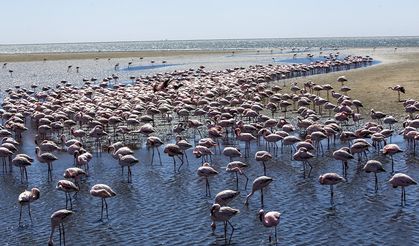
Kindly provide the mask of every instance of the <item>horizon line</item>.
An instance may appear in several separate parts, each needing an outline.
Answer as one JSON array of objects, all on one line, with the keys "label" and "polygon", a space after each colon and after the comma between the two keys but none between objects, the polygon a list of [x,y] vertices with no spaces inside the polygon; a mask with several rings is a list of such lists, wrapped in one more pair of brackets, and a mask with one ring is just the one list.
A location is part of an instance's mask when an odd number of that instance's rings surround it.
[{"label": "horizon line", "polygon": [[286,37],[280,38],[280,37],[246,38],[230,38],[196,39],[171,39],[149,40],[125,40],[103,41],[91,41],[69,42],[56,42],[34,43],[8,43],[0,44],[0,46],[17,45],[37,45],[60,44],[75,44],[98,43],[116,43],[121,42],[119,43],[142,42],[153,42],[176,41],[207,41],[214,40],[212,41],[233,40],[254,40],[267,39],[265,40],[274,39],[318,39],[333,38],[337,39],[342,38],[395,38],[399,37],[408,38],[419,38],[419,35],[415,36],[416,35],[398,35],[394,36],[390,35],[388,36],[385,35],[381,36],[328,36],[306,37]]}]

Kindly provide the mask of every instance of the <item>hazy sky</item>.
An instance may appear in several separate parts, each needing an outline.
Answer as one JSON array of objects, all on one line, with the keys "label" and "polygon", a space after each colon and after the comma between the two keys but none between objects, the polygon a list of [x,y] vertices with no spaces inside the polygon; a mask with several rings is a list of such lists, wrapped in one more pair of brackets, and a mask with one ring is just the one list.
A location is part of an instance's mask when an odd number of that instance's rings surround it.
[{"label": "hazy sky", "polygon": [[281,0],[107,0],[1,0],[1,18],[2,22],[0,44],[21,43],[80,42],[91,41],[116,41],[177,39],[257,38],[273,38],[346,36],[419,36],[419,0],[413,0]]}]

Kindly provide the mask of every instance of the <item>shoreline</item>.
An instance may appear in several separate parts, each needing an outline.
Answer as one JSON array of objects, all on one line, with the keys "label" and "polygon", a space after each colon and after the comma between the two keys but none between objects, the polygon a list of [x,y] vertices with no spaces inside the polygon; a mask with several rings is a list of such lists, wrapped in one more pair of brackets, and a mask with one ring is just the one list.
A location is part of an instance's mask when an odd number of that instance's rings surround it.
[{"label": "shoreline", "polygon": [[[206,55],[222,54],[223,55],[232,53],[232,51],[203,50],[150,50],[148,51],[108,51],[86,52],[63,52],[41,53],[26,53],[0,54],[0,62],[20,62],[41,61],[45,59],[50,60],[81,60],[92,59],[125,58],[129,58],[133,57],[137,58],[142,57],[171,57],[175,56]],[[248,52],[243,50],[241,51],[235,51],[235,53],[241,53]]]}]

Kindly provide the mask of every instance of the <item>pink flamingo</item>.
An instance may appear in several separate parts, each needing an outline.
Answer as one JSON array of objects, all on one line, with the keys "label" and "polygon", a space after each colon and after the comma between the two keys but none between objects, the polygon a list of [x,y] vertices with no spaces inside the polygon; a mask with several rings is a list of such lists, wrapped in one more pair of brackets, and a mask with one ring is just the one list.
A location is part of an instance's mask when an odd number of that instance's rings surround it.
[{"label": "pink flamingo", "polygon": [[333,185],[335,185],[341,182],[345,181],[345,179],[339,175],[335,173],[327,173],[325,174],[324,174],[319,177],[319,181],[321,185],[330,185],[331,198],[330,199],[331,206],[333,206],[334,202],[333,201],[334,192],[333,191]]},{"label": "pink flamingo", "polygon": [[26,168],[31,165],[34,160],[30,157],[24,154],[19,154],[15,156],[16,157],[12,160],[12,164],[20,168],[21,179],[21,183],[23,183],[23,180],[24,176],[26,178],[26,182],[28,182],[27,170]]},{"label": "pink flamingo", "polygon": [[264,174],[266,177],[266,167],[265,162],[266,162],[272,159],[272,155],[269,152],[265,151],[259,151],[255,153],[255,157],[256,161],[261,161],[263,165]]},{"label": "pink flamingo", "polygon": [[48,152],[40,154],[40,148],[38,147],[36,147],[35,151],[38,161],[42,163],[46,163],[48,166],[48,181],[52,181],[52,162],[59,159],[56,156],[51,153]]},{"label": "pink flamingo", "polygon": [[183,164],[183,159],[178,156],[183,156],[183,153],[179,146],[175,144],[167,144],[164,149],[164,153],[168,154],[169,156],[173,158],[174,172],[176,172],[176,163],[175,156],[177,156],[181,162],[181,164],[178,169],[178,172]]},{"label": "pink flamingo", "polygon": [[60,239],[60,245],[62,240],[63,241],[63,245],[65,245],[65,235],[64,224],[63,224],[70,216],[74,214],[74,212],[66,209],[62,209],[55,212],[51,215],[51,231],[48,243],[49,246],[51,246],[54,244],[53,241],[53,234],[57,226],[59,227]]},{"label": "pink flamingo", "polygon": [[103,214],[104,206],[105,204],[106,212],[106,216],[108,219],[108,206],[106,200],[106,198],[109,198],[115,196],[116,194],[108,185],[102,184],[97,184],[93,186],[90,191],[90,194],[95,197],[100,197],[102,200],[101,217],[101,221],[103,218]]},{"label": "pink flamingo", "polygon": [[244,173],[243,168],[247,167],[248,165],[242,162],[238,161],[234,161],[232,162],[231,162],[227,165],[226,170],[228,172],[235,172],[236,176],[236,190],[238,190],[238,174],[245,176],[246,180],[245,187],[245,191],[247,188],[248,180],[248,176]]},{"label": "pink flamingo", "polygon": [[202,166],[197,169],[197,172],[198,176],[203,177],[205,178],[206,184],[206,196],[211,196],[210,189],[210,185],[208,179],[208,177],[213,176],[218,174],[218,171],[217,171],[208,164],[210,163],[203,163]]},{"label": "pink flamingo", "polygon": [[402,173],[395,173],[389,181],[393,188],[398,188],[396,187],[400,186],[402,190],[401,197],[401,206],[405,205],[406,203],[406,198],[405,187],[412,185],[417,185],[417,182],[407,175]]},{"label": "pink flamingo", "polygon": [[72,199],[70,193],[73,192],[77,193],[79,191],[79,187],[77,186],[72,182],[68,180],[59,180],[57,184],[56,189],[65,192],[66,198],[66,210],[68,206],[68,200],[70,203],[70,209],[72,209]]},{"label": "pink flamingo", "polygon": [[260,190],[261,196],[261,205],[262,209],[264,205],[263,196],[263,188],[267,187],[273,180],[273,178],[265,176],[260,176],[253,181],[252,188],[252,192],[247,195],[245,203],[246,207],[248,205],[248,201],[251,196],[258,190]]},{"label": "pink flamingo", "polygon": [[386,172],[381,163],[382,162],[380,162],[376,160],[370,160],[364,165],[363,170],[367,173],[373,172],[375,177],[375,191],[379,190],[378,189],[378,184],[377,173],[384,172]]},{"label": "pink flamingo", "polygon": [[216,228],[216,226],[215,222],[223,222],[224,224],[224,236],[226,244],[227,242],[227,224],[231,225],[232,231],[229,238],[229,244],[230,242],[235,229],[233,225],[231,224],[230,220],[233,216],[237,215],[240,211],[237,209],[232,208],[227,206],[221,206],[218,204],[213,204],[211,208],[211,219],[213,222],[212,221],[211,226],[213,233]]},{"label": "pink flamingo", "polygon": [[233,199],[237,197],[240,193],[239,191],[229,190],[224,190],[216,194],[215,199],[215,203],[220,205],[223,206],[227,206]]},{"label": "pink flamingo", "polygon": [[307,176],[310,177],[310,174],[312,170],[312,165],[307,161],[310,159],[314,157],[315,156],[304,147],[300,147],[297,151],[293,156],[294,160],[301,161],[303,165],[304,179],[305,177],[306,166],[307,164],[310,168],[309,172]]},{"label": "pink flamingo", "polygon": [[384,146],[382,150],[384,156],[385,155],[390,155],[392,164],[392,173],[394,173],[394,166],[393,155],[397,153],[403,152],[398,145],[394,144],[388,144]]},{"label": "pink flamingo", "polygon": [[32,223],[32,218],[31,214],[30,203],[35,201],[39,199],[40,195],[40,190],[37,188],[32,188],[31,191],[26,190],[19,195],[18,200],[20,207],[19,226],[21,223],[22,212],[22,208],[24,205],[28,205],[28,208],[29,216]]},{"label": "pink flamingo", "polygon": [[155,149],[157,149],[159,159],[160,163],[161,166],[162,164],[161,157],[159,149],[160,146],[163,145],[163,141],[159,138],[154,136],[151,136],[147,138],[147,146],[151,148],[152,148],[151,166],[152,164],[153,166],[154,156]]},{"label": "pink flamingo", "polygon": [[[269,228],[271,227],[275,227],[275,242],[277,242],[277,225],[278,225],[280,221],[280,215],[282,214],[276,211],[265,212],[263,209],[260,209],[259,212],[259,218],[261,222],[262,222],[264,226]],[[269,236],[269,242],[271,242],[271,236]]]}]

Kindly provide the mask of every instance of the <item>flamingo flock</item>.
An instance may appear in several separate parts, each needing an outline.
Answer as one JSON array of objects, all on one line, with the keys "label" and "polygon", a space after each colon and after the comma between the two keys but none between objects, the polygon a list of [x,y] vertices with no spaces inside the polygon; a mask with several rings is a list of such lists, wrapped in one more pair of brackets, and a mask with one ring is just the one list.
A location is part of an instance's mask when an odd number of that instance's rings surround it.
[{"label": "flamingo flock", "polygon": [[[223,222],[225,243],[231,243],[235,227],[232,220],[240,216],[239,209],[228,206],[231,201],[240,198],[239,174],[247,178],[243,190],[247,193],[244,204],[256,210],[262,225],[270,228],[275,226],[275,242],[278,242],[277,231],[281,215],[278,211],[265,212],[263,208],[270,203],[269,191],[271,182],[285,182],[276,178],[274,165],[287,165],[294,169],[294,161],[301,162],[303,174],[301,179],[313,182],[310,175],[316,168],[312,160],[325,160],[331,158],[342,162],[342,174],[338,174],[340,168],[329,166],[330,172],[321,175],[318,180],[321,185],[330,185],[330,206],[335,209],[335,195],[334,186],[343,186],[352,180],[347,176],[360,164],[365,172],[375,174],[374,191],[379,192],[377,173],[386,172],[387,161],[380,162],[374,158],[390,155],[392,177],[388,180],[392,187],[402,187],[401,206],[407,205],[405,187],[418,184],[413,178],[400,172],[402,164],[394,162],[393,157],[401,154],[415,155],[419,134],[419,102],[411,98],[401,102],[407,114],[403,123],[385,113],[373,110],[364,111],[361,101],[350,98],[350,87],[343,85],[349,81],[344,75],[336,79],[341,85],[340,93],[335,92],[332,85],[319,85],[310,81],[301,85],[293,82],[289,89],[278,86],[275,81],[294,77],[341,70],[373,61],[368,57],[351,56],[342,61],[332,59],[308,65],[258,65],[245,68],[240,67],[218,71],[205,70],[205,67],[136,78],[134,84],[96,85],[89,81],[79,88],[72,86],[50,88],[34,93],[22,88],[7,90],[0,112],[3,122],[0,131],[2,142],[0,149],[4,175],[11,175],[12,166],[20,167],[20,181],[28,184],[28,170],[32,169],[34,159],[19,149],[22,136],[32,126],[35,133],[35,158],[38,162],[47,164],[47,181],[52,183],[55,178],[54,165],[68,165],[62,180],[58,180],[56,189],[66,194],[66,207],[52,214],[49,244],[53,244],[53,235],[57,226],[60,231],[60,241],[65,243],[64,222],[77,212],[73,211],[73,199],[83,192],[79,184],[90,178],[89,169],[90,160],[109,154],[122,171],[114,176],[127,184],[136,182],[137,177],[132,167],[147,168],[145,164],[153,165],[156,151],[161,166],[172,165],[162,161],[160,150],[173,160],[173,174],[181,173],[186,166],[195,165],[198,182],[205,178],[205,197],[211,197],[210,183],[223,171],[235,174],[235,191],[230,186],[215,195],[214,203],[209,209],[211,228],[215,231],[217,222]],[[101,219],[109,219],[107,200],[118,193],[106,184],[96,184],[90,188],[90,196],[101,198]],[[32,220],[30,204],[43,197],[38,187],[18,195],[20,207],[19,225],[22,218],[22,207],[28,204],[30,220]],[[247,192],[248,178],[245,169],[259,169],[260,176],[254,178],[251,191]],[[150,164],[144,156],[134,156],[143,145],[153,150]],[[392,135],[401,134],[407,143],[404,151],[392,141]],[[55,152],[67,154],[74,159],[73,165],[61,163]],[[260,207],[253,204],[250,199],[256,192],[260,192]],[[251,158],[263,165],[263,174],[260,167],[249,165]],[[221,155],[227,157],[228,163],[216,163]],[[188,151],[201,161],[188,160]],[[361,122],[360,115],[371,120]],[[127,181],[122,177],[127,167]],[[394,126],[400,127],[401,132],[395,132]],[[329,91],[333,92],[329,101]]]}]

